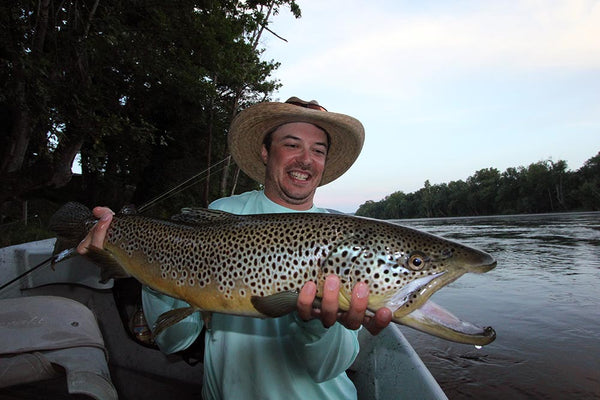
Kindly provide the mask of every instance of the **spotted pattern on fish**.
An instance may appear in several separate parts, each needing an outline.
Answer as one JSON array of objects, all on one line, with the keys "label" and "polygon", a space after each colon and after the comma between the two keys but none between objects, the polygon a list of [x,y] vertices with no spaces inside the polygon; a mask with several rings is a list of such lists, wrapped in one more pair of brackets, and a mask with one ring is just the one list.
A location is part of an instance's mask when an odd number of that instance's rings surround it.
[{"label": "spotted pattern on fish", "polygon": [[[444,268],[444,259],[457,250],[457,246],[448,247],[448,242],[430,243],[430,238],[417,231],[409,231],[399,243],[395,238],[393,225],[374,221],[366,226],[360,219],[314,214],[277,214],[273,215],[233,218],[228,222],[208,223],[197,226],[126,215],[115,217],[107,235],[108,243],[121,248],[130,258],[141,254],[147,264],[158,266],[161,280],[173,282],[178,288],[188,286],[202,288],[212,285],[227,300],[235,297],[264,296],[283,291],[298,291],[309,280],[320,282],[329,274],[340,275],[343,289],[349,294],[356,282],[364,282],[369,285],[372,296],[386,298],[388,293],[396,291],[410,282],[421,277],[431,275]],[[412,294],[413,298],[406,299],[404,307],[410,308],[419,294]],[[412,258],[418,257],[419,266],[410,265]]]},{"label": "spotted pattern on fish", "polygon": [[[373,311],[386,306],[393,312],[393,320],[451,340],[482,345],[491,342],[495,337],[494,329],[482,329],[469,324],[469,332],[461,332],[466,324],[452,322],[448,325],[440,324],[438,310],[434,319],[414,314],[434,292],[468,272],[485,272],[495,267],[495,261],[488,254],[436,236],[387,222],[335,214],[290,213],[284,214],[236,215],[210,210],[199,210],[192,220],[169,221],[128,214],[116,214],[109,227],[103,249],[91,249],[94,260],[103,266],[102,278],[132,276],[153,289],[188,302],[193,310],[262,317],[282,315],[295,309],[294,297],[308,280],[317,282],[317,297],[322,297],[325,277],[335,273],[341,280],[339,306],[343,311],[349,308],[352,289],[358,281],[369,285],[368,308]],[[91,212],[80,205],[67,204],[53,216],[52,229],[64,237],[75,230],[79,234],[78,224],[89,229]],[[173,322],[168,315],[162,328]],[[184,316],[190,313],[176,313]]]}]

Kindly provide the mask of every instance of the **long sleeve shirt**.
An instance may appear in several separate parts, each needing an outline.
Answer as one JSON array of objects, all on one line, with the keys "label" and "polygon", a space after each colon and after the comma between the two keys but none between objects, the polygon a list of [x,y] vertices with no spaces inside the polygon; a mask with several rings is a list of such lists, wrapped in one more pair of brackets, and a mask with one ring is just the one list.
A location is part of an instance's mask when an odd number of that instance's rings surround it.
[{"label": "long sleeve shirt", "polygon": [[[356,399],[356,391],[353,384],[346,375],[345,370],[351,365],[359,351],[357,331],[349,330],[338,323],[329,328],[324,328],[319,320],[304,321],[294,312],[282,317],[264,319],[213,313],[210,327],[205,337],[203,396],[205,400],[216,399]],[[214,201],[209,207],[237,214],[249,214],[295,212],[270,201],[262,191],[254,191]],[[185,349],[198,337],[203,325],[198,312],[161,333],[156,340],[162,351],[169,354]],[[186,303],[145,287],[142,293],[144,312],[151,327],[161,313],[174,308],[187,307]],[[323,209],[314,207],[307,212],[328,212]]]}]

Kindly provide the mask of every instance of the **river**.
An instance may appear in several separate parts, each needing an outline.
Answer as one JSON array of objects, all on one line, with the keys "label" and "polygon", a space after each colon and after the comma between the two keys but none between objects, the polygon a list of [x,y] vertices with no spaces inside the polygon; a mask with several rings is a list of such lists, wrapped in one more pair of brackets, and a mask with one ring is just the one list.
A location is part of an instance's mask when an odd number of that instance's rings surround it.
[{"label": "river", "polygon": [[600,212],[578,213],[460,218],[420,219],[393,221],[406,226],[410,226],[479,248],[493,255],[499,263],[494,270],[481,275],[467,274],[434,295],[431,299],[463,319],[485,326],[493,326],[497,333],[495,342],[480,349],[466,345],[452,343],[402,327],[402,331],[438,381],[450,399],[600,399]]}]

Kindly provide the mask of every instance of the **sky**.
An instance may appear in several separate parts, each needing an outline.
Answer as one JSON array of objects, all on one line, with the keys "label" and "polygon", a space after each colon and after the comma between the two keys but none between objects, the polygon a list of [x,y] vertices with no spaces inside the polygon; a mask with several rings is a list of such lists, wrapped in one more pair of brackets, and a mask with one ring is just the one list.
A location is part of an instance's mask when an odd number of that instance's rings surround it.
[{"label": "sky", "polygon": [[274,75],[283,86],[273,97],[281,102],[294,95],[307,100],[315,99],[330,111],[348,114],[360,120],[365,128],[365,143],[359,159],[344,176],[317,190],[315,205],[352,213],[368,200],[378,201],[397,191],[408,193],[419,190],[427,179],[432,185],[466,179],[480,169],[493,167],[501,171],[545,160],[566,160],[569,170],[575,171],[600,151],[600,0],[428,1],[380,0],[296,0],[302,11],[301,19],[295,19],[286,7],[271,19],[269,28],[288,42],[265,32],[261,43],[265,50],[262,58],[282,63]]}]

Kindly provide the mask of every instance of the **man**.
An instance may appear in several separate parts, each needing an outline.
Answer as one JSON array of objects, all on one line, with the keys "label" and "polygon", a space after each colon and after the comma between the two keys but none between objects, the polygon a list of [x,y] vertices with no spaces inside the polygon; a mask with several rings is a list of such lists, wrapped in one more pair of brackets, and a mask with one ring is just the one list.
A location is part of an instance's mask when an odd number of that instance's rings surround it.
[{"label": "man", "polygon": [[[279,318],[261,319],[218,314],[213,315],[205,340],[203,395],[204,399],[356,399],[356,390],[345,373],[358,353],[357,329],[363,324],[373,335],[378,333],[392,320],[389,309],[379,309],[373,317],[365,316],[369,290],[365,283],[358,283],[353,289],[350,310],[338,314],[339,277],[332,275],[325,278],[321,309],[313,309],[312,304],[318,291],[315,282],[306,282],[299,295],[296,312]],[[330,182],[344,173],[358,157],[364,140],[364,129],[359,121],[346,115],[328,112],[315,101],[308,102],[292,97],[284,103],[267,102],[254,105],[243,111],[232,122],[228,138],[229,147],[234,160],[245,173],[264,185],[264,189],[217,200],[209,207],[237,214],[300,212],[328,212],[313,205],[316,188]],[[159,334],[156,341],[161,350],[168,354],[185,349],[196,340],[204,324],[197,313]],[[185,302],[144,287],[142,294],[144,314],[151,326],[164,311],[187,306]],[[101,220],[77,249],[84,255],[89,244],[101,247],[113,213],[108,208],[96,208],[94,212]]]}]

